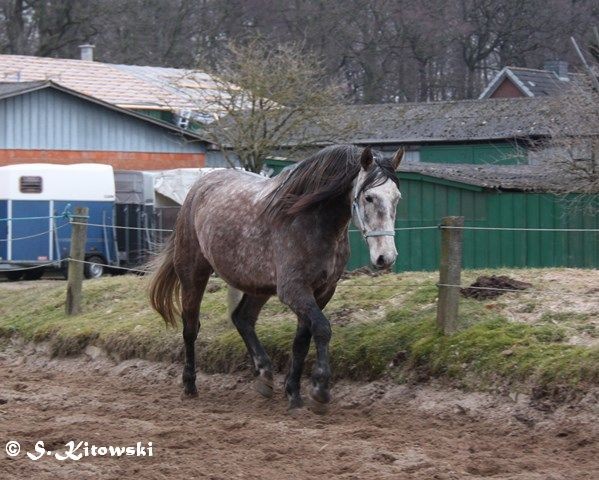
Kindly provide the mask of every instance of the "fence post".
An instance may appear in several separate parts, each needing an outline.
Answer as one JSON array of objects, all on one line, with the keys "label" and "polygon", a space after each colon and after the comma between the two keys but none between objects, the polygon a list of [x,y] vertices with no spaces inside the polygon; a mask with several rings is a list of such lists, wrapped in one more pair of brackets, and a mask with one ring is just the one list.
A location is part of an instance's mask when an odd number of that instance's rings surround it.
[{"label": "fence post", "polygon": [[463,231],[461,228],[443,228],[444,226],[453,227],[464,227],[464,217],[452,216],[442,218],[441,227],[441,248],[439,286],[439,292],[437,306],[437,325],[446,335],[457,331],[457,323],[460,291],[458,287],[448,287],[442,285],[460,285],[461,279],[462,255]]},{"label": "fence post", "polygon": [[69,258],[74,260],[69,260],[68,269],[67,288],[65,309],[67,315],[78,315],[81,311],[82,286],[84,271],[84,265],[83,263],[85,252],[88,211],[88,207],[76,207],[75,212],[71,217],[71,241]]}]

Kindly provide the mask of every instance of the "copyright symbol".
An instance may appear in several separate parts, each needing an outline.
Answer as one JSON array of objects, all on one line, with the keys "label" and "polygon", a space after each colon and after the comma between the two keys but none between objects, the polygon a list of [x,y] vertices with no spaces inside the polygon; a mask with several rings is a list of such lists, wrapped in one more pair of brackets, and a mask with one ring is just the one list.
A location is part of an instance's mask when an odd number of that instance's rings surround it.
[{"label": "copyright symbol", "polygon": [[10,441],[6,443],[5,450],[8,456],[13,457],[15,457],[19,455],[20,451],[20,444],[16,441]]}]

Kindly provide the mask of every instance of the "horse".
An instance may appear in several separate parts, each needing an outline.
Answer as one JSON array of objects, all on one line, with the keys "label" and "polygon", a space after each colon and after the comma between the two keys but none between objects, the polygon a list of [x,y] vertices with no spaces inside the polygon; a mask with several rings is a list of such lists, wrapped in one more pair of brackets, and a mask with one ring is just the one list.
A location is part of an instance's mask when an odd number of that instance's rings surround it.
[{"label": "horse", "polygon": [[156,262],[149,286],[150,303],[168,325],[177,326],[179,315],[182,319],[185,360],[182,377],[185,397],[197,397],[195,347],[200,325],[200,305],[208,280],[214,272],[230,286],[242,292],[241,299],[230,316],[246,346],[253,363],[257,391],[265,397],[273,396],[273,369],[271,361],[255,332],[255,326],[261,309],[270,297],[276,295],[297,317],[297,328],[292,347],[292,357],[284,385],[290,408],[303,407],[300,384],[304,361],[312,338],[317,349],[309,398],[313,411],[325,412],[330,401],[330,370],[328,347],[331,337],[330,323],[322,311],[332,297],[349,257],[348,228],[352,219],[368,246],[372,267],[385,270],[394,264],[397,254],[394,238],[394,229],[397,204],[401,197],[396,170],[405,154],[401,148],[390,159],[367,147],[361,150],[356,146],[338,145],[325,148],[271,179],[238,169],[229,169],[211,172],[196,182],[189,192],[178,215],[174,231]]}]

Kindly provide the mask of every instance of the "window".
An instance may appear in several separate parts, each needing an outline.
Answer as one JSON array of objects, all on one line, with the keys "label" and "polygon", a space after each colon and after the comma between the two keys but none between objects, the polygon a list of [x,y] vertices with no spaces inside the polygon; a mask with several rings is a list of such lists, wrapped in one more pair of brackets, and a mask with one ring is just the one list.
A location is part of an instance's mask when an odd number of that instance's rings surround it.
[{"label": "window", "polygon": [[42,193],[42,177],[38,176],[20,176],[20,193]]}]

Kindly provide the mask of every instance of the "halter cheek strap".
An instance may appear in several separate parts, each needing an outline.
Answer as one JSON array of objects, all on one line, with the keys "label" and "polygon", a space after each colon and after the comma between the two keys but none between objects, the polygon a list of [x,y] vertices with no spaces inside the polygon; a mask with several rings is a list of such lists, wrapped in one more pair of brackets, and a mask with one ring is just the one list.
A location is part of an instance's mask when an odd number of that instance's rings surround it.
[{"label": "halter cheek strap", "polygon": [[370,237],[391,236],[395,236],[395,232],[390,230],[375,230],[367,231],[366,229],[361,211],[359,207],[357,195],[352,202],[352,208],[355,214],[356,219],[358,224],[357,226],[361,232],[363,237],[365,240]]}]

